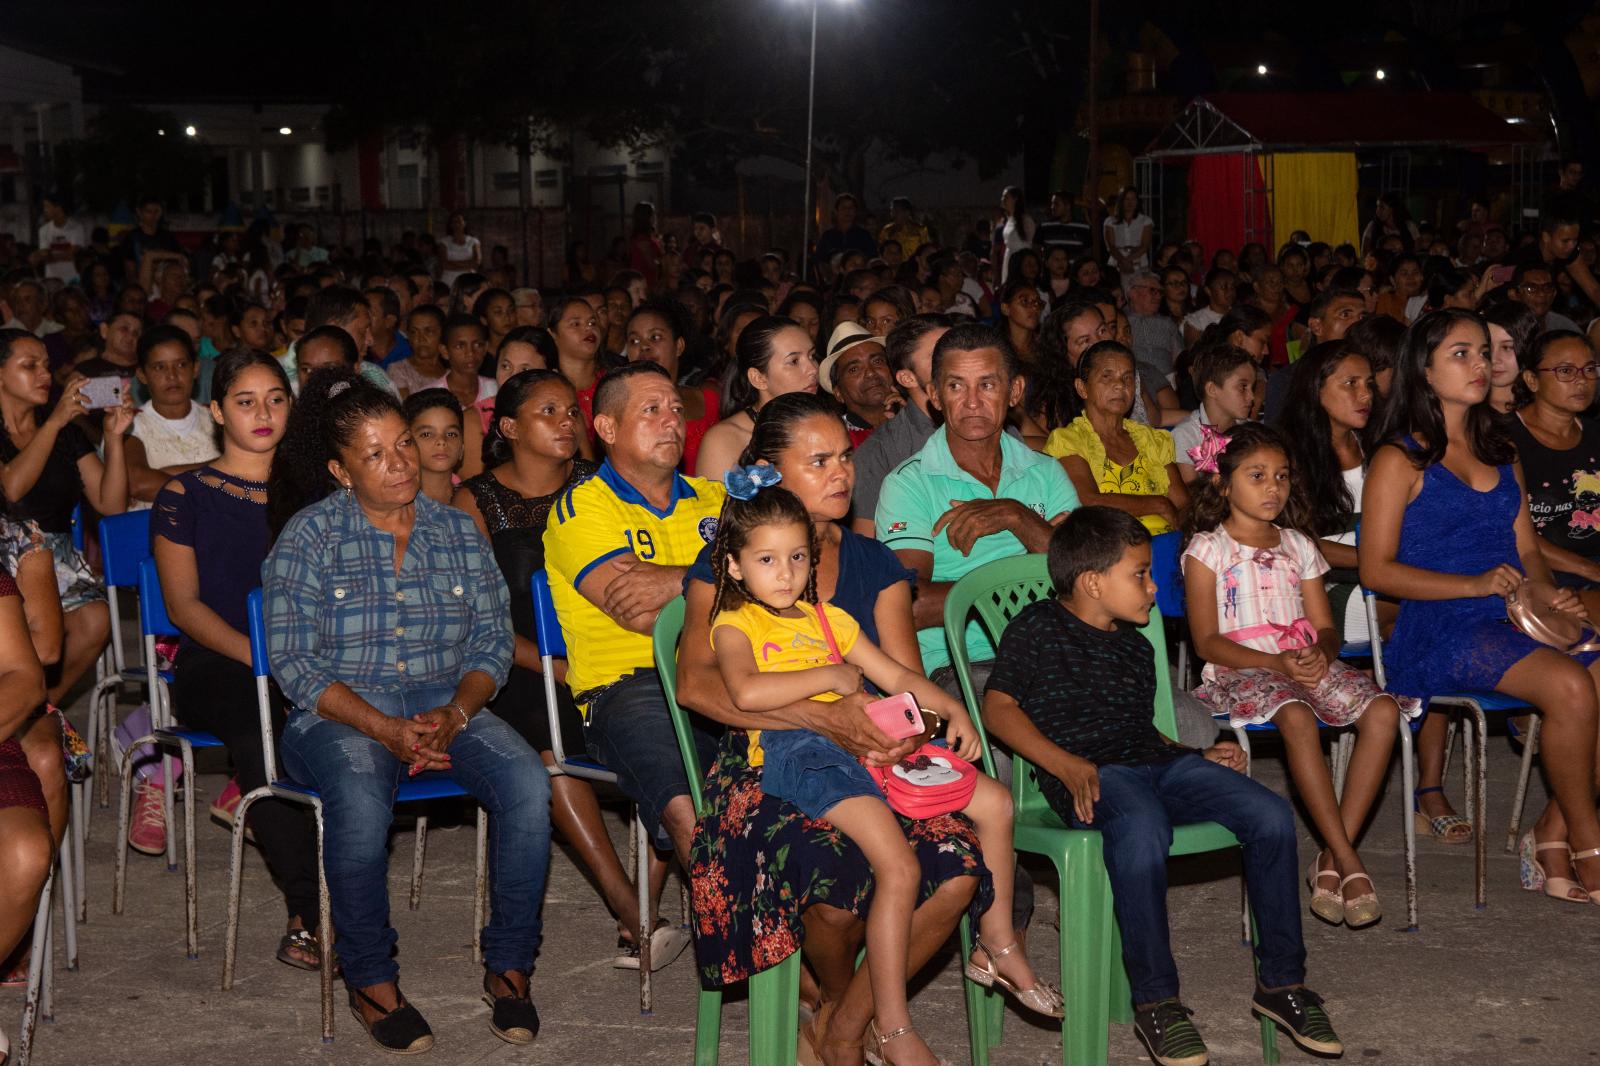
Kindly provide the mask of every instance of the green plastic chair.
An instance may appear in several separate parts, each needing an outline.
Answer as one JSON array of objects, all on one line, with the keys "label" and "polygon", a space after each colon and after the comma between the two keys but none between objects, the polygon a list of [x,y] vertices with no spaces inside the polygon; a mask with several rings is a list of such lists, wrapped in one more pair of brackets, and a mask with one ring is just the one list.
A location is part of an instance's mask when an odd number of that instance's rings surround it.
[{"label": "green plastic chair", "polygon": [[[797,950],[777,966],[754,974],[749,981],[749,1063],[764,1066],[792,1066],[796,1062],[798,1031],[798,1004],[801,956]],[[704,776],[690,730],[688,716],[676,700],[676,651],[683,624],[685,601],[680,596],[663,607],[653,631],[654,656],[688,779],[697,819],[706,813],[702,785]],[[717,1066],[719,1050],[722,989],[701,987],[698,998],[694,1066]],[[973,1066],[987,1066],[991,1040],[987,1029],[986,990],[972,981],[963,980],[969,1025],[969,1047]],[[959,924],[964,961],[972,951],[970,919],[964,916]]]},{"label": "green plastic chair", "polygon": [[[1037,771],[1028,761],[1013,755],[1016,850],[1047,857],[1055,867],[1060,883],[1060,983],[1067,1013],[1062,1025],[1062,1061],[1065,1066],[1105,1066],[1109,1053],[1108,1023],[1132,1021],[1131,993],[1122,960],[1100,833],[1070,828],[1047,803],[1039,788]],[[995,772],[981,716],[981,695],[973,690],[964,634],[970,614],[975,611],[996,647],[1007,623],[1026,606],[1052,595],[1045,555],[1035,554],[991,562],[958,580],[947,596],[943,622],[952,662],[968,708],[982,741],[985,770]],[[1165,735],[1175,737],[1176,729],[1161,616],[1155,609],[1142,631],[1155,650],[1157,684],[1153,721]],[[1187,855],[1240,846],[1233,834],[1214,822],[1175,826],[1170,855]],[[1262,1059],[1269,1066],[1279,1062],[1274,1024],[1261,1020]],[[1000,1025],[991,1023],[987,1028],[998,1044]]]},{"label": "green plastic chair", "polygon": [[[800,953],[796,951],[776,966],[755,974],[749,979],[749,1062],[789,1066],[796,1062],[799,1016]],[[697,819],[706,813],[703,792],[704,773],[694,744],[687,714],[676,701],[676,651],[684,615],[684,599],[679,596],[663,607],[653,631],[655,660],[688,780]],[[707,988],[702,984],[698,996],[694,1066],[717,1066],[719,1055],[722,988]]]}]

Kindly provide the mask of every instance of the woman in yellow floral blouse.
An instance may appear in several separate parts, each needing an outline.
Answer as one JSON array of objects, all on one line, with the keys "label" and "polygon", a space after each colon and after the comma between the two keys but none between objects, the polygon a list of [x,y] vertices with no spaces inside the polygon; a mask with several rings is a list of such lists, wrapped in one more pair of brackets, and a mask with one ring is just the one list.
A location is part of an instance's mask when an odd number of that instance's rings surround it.
[{"label": "woman in yellow floral blouse", "polygon": [[1044,453],[1059,458],[1083,505],[1098,504],[1112,507],[1138,517],[1153,536],[1176,528],[1178,511],[1187,503],[1187,494],[1174,462],[1175,450],[1171,434],[1128,419],[1139,383],[1133,357],[1128,348],[1116,341],[1102,341],[1087,349],[1079,359],[1076,386],[1082,412],[1067,426],[1055,429],[1046,440]]}]

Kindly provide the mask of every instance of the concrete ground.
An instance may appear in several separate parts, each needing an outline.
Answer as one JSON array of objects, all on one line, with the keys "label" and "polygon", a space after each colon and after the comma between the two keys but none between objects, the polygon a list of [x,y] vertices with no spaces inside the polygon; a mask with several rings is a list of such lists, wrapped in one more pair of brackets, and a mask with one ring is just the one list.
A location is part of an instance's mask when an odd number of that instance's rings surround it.
[{"label": "concrete ground", "polygon": [[[1472,848],[1419,842],[1421,930],[1405,933],[1400,781],[1396,767],[1362,848],[1388,915],[1367,931],[1332,928],[1303,913],[1312,987],[1323,993],[1350,1059],[1420,1066],[1461,1063],[1536,1064],[1596,1061],[1592,1022],[1600,1005],[1594,960],[1600,956],[1600,912],[1519,891],[1516,858],[1502,849],[1517,759],[1502,737],[1490,737],[1489,907],[1474,909]],[[187,961],[183,946],[183,879],[157,859],[130,855],[128,913],[110,915],[115,807],[94,810],[88,854],[89,923],[82,928],[79,971],[57,970],[55,1020],[39,1026],[34,1061],[41,1066],[82,1066],[388,1062],[351,1018],[337,985],[336,1042],[319,1043],[317,978],[272,959],[283,924],[281,905],[257,852],[248,850],[239,974],[232,992],[220,992],[228,836],[202,815],[199,828],[201,958]],[[411,835],[397,832],[390,878],[405,990],[435,1028],[434,1063],[684,1064],[692,1060],[696,982],[687,955],[657,975],[653,1016],[638,1015],[636,973],[612,969],[614,928],[568,851],[555,856],[545,906],[545,941],[533,987],[545,1027],[533,1046],[516,1049],[491,1035],[470,950],[473,832],[467,827],[430,834],[422,908],[406,910]],[[1256,1025],[1247,1017],[1251,960],[1239,940],[1237,872],[1234,866],[1191,860],[1173,870],[1172,933],[1186,994],[1217,1064],[1260,1062]],[[926,973],[911,1005],[917,1025],[952,1063],[967,1061],[958,958],[949,950]],[[1004,1065],[1060,1062],[1058,1034],[1012,1010],[991,1061]],[[1056,967],[1054,877],[1041,869],[1032,954],[1042,973]],[[723,1012],[722,1063],[744,1064],[747,1013],[742,999],[730,999]],[[1112,1063],[1148,1062],[1130,1027],[1112,1026]],[[198,774],[204,810],[226,781],[219,763],[203,760]],[[14,1040],[23,994],[0,989],[0,1018]],[[1285,775],[1276,753],[1262,744],[1257,776],[1280,789]],[[627,845],[620,806],[610,819],[619,850]],[[1310,1059],[1280,1037],[1286,1063]],[[664,912],[676,913],[676,886],[669,886]],[[1536,784],[1529,811],[1544,803]],[[1450,794],[1460,804],[1459,774]]]}]

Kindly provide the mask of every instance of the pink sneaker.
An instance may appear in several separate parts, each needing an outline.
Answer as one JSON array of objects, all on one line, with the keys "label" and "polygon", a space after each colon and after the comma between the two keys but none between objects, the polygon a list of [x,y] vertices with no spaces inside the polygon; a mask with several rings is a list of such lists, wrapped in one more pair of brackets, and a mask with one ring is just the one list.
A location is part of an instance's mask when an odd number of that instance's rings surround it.
[{"label": "pink sneaker", "polygon": [[222,791],[212,803],[210,811],[213,818],[230,826],[234,825],[236,813],[241,797],[241,792],[236,778],[230,778]]},{"label": "pink sneaker", "polygon": [[159,855],[164,853],[166,848],[166,832],[163,787],[152,780],[141,779],[136,786],[135,799],[128,839],[129,846],[146,855]]}]

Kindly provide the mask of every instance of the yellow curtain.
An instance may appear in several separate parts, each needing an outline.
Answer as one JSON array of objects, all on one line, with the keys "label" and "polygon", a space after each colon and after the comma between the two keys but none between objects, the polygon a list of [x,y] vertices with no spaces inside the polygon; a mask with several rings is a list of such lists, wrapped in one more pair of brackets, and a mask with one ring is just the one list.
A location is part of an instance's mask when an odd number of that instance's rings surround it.
[{"label": "yellow curtain", "polygon": [[1272,222],[1276,239],[1282,244],[1296,228],[1305,230],[1313,241],[1322,241],[1335,246],[1343,242],[1358,243],[1360,233],[1357,210],[1358,169],[1355,154],[1343,152],[1296,152],[1275,154],[1271,157],[1272,175]]}]

